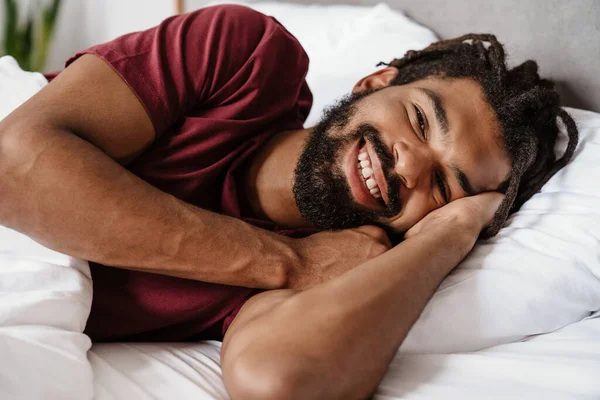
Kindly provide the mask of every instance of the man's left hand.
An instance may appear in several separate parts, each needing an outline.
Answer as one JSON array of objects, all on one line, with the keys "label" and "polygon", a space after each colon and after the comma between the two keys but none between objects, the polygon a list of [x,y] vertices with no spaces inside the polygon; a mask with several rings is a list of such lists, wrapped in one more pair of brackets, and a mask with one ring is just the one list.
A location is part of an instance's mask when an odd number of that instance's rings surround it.
[{"label": "man's left hand", "polygon": [[486,192],[473,196],[465,197],[451,202],[448,204],[429,213],[425,217],[406,232],[405,239],[408,239],[422,233],[428,232],[440,229],[450,229],[458,235],[466,235],[466,238],[475,242],[482,230],[490,224],[496,211],[504,198],[503,194],[496,192]]}]

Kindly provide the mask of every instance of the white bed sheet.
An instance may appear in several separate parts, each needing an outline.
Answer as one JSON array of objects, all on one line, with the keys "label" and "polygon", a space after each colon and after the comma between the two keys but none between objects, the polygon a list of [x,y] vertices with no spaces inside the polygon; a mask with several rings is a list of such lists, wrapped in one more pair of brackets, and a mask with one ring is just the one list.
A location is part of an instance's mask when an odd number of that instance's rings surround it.
[{"label": "white bed sheet", "polygon": [[[533,399],[557,400],[562,399],[579,400],[600,399],[600,316],[575,323],[555,332],[530,338],[525,341],[497,346],[476,352],[447,354],[397,354],[375,395],[375,400],[408,399]],[[196,344],[175,343],[162,345],[145,343],[123,344],[95,344],[88,355],[94,370],[96,400],[197,399],[228,399],[222,380],[219,359],[220,342],[210,341]]]}]

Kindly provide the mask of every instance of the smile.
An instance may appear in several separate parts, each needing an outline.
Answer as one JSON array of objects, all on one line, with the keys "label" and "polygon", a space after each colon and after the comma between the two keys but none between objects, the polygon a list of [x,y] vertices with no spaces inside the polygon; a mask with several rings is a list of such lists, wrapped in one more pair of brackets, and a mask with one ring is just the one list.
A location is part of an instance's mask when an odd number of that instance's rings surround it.
[{"label": "smile", "polygon": [[386,187],[385,182],[381,182],[380,171],[381,173],[379,160],[375,158],[376,154],[369,148],[365,140],[361,139],[355,143],[352,150],[348,154],[345,161],[345,170],[351,192],[353,197],[358,203],[363,205],[374,211],[383,211],[387,209],[387,205],[385,200],[387,197],[385,193]]},{"label": "smile", "polygon": [[377,199],[381,199],[381,190],[375,178],[374,173],[372,166],[371,159],[364,145],[359,151],[358,158],[358,170],[360,171],[366,185],[372,195]]}]

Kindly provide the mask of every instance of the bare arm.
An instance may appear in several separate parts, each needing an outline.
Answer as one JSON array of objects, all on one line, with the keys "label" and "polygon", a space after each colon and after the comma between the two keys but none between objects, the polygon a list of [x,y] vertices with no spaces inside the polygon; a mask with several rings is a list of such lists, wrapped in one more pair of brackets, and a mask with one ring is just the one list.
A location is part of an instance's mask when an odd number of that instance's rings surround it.
[{"label": "bare arm", "polygon": [[[365,263],[334,280],[302,292],[276,291],[264,293],[251,299],[242,309],[226,335],[222,354],[225,383],[233,399],[285,398],[290,399],[364,399],[372,393],[383,376],[397,349],[444,277],[462,260],[471,249],[481,229],[491,219],[501,197],[493,194],[487,194],[483,197],[460,199],[452,204],[434,212],[437,216],[447,214],[444,218],[429,217],[428,226],[416,228],[418,232],[386,253]],[[456,212],[457,207],[470,203],[470,210]]]},{"label": "bare arm", "polygon": [[216,214],[191,206],[151,186],[129,172],[119,164],[130,161],[154,140],[154,130],[149,117],[136,96],[107,63],[93,55],[85,55],[74,63],[45,88],[0,123],[0,224],[25,233],[46,246],[64,253],[109,265],[211,282],[266,288],[283,287],[289,268],[298,264],[297,256],[290,246],[290,239],[254,227],[236,219]]},{"label": "bare arm", "polygon": [[0,122],[0,224],[22,232],[48,247],[67,254],[108,265],[208,282],[269,289],[286,287],[303,288],[328,280],[387,250],[390,244],[382,230],[374,238],[364,233],[365,229],[372,231],[374,227],[318,234],[305,240],[295,240],[254,227],[242,221],[195,207],[157,189],[127,171],[121,164],[127,164],[153,142],[155,133],[150,119],[136,95],[109,65],[95,55],[83,55],[39,93]]}]

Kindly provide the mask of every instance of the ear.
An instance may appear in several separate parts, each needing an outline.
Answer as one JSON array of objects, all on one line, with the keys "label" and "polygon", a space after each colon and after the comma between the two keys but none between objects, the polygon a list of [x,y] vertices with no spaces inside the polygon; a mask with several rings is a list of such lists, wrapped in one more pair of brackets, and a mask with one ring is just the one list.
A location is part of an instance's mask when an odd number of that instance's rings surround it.
[{"label": "ear", "polygon": [[351,93],[356,93],[371,89],[378,89],[387,86],[395,79],[398,74],[398,69],[394,67],[386,67],[386,68],[379,70],[374,73],[367,76],[358,81],[354,87]]}]

